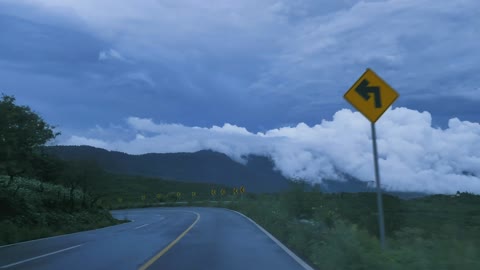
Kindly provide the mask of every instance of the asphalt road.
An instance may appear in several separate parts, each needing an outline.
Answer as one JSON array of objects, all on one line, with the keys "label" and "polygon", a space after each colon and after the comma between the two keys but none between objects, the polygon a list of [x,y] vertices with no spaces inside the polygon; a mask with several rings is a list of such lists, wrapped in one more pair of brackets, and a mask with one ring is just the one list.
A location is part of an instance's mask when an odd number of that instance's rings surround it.
[{"label": "asphalt road", "polygon": [[63,270],[68,269],[129,269],[200,270],[247,269],[251,270],[262,269],[288,270],[313,269],[252,221],[238,213],[226,209],[210,208],[186,208],[152,208],[112,211],[113,216],[120,219],[127,218],[133,222],[96,230],[14,244],[0,247],[0,269],[59,269]]}]

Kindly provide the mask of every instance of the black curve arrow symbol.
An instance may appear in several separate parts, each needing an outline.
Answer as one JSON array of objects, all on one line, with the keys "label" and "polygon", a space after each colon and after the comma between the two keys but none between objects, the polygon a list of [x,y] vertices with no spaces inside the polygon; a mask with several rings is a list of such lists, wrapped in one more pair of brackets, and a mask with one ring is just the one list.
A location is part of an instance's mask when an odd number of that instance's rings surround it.
[{"label": "black curve arrow symbol", "polygon": [[367,86],[369,85],[369,81],[365,79],[356,87],[355,91],[364,99],[369,100],[371,96],[370,93],[374,94],[375,100],[375,106],[376,108],[380,108],[382,107],[381,100],[380,92],[380,88],[376,86]]}]

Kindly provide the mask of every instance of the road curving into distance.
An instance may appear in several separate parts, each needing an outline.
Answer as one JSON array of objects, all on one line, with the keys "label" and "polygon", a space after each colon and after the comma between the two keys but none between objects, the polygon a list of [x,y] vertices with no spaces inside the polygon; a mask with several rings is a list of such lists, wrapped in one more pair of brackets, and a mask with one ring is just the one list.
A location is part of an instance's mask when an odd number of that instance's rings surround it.
[{"label": "road curving into distance", "polygon": [[3,246],[0,246],[0,269],[33,269],[37,270],[92,269],[131,269],[152,270],[156,269],[169,270],[221,270],[225,269],[238,270],[274,269],[279,270],[312,270],[309,266],[254,222],[241,214],[227,209],[191,207],[149,208],[112,211],[113,216],[119,219],[128,219],[132,222],[105,228]]}]

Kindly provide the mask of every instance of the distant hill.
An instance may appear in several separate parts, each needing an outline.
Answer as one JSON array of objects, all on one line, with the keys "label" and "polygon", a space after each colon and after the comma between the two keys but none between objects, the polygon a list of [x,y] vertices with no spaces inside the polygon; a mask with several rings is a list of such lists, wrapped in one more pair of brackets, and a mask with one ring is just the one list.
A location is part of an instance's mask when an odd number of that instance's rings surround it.
[{"label": "distant hill", "polygon": [[[269,157],[250,155],[246,164],[239,163],[224,154],[208,150],[204,150],[192,153],[174,153],[134,155],[87,146],[52,146],[45,148],[47,152],[65,160],[95,160],[101,167],[107,171],[120,174],[137,175],[189,182],[218,184],[233,187],[245,186],[248,192],[276,192],[288,190],[291,182],[279,172],[274,169],[274,163]],[[352,177],[345,176],[346,181],[324,180],[320,187],[324,192],[371,192],[376,191],[364,182]],[[403,197],[417,197],[423,194],[411,193],[391,192],[391,194]]]},{"label": "distant hill", "polygon": [[269,158],[257,156],[250,156],[246,165],[236,162],[226,155],[221,153],[206,150],[193,153],[175,153],[134,155],[87,146],[53,146],[45,148],[47,152],[65,160],[94,160],[106,171],[123,174],[138,175],[190,182],[219,184],[232,187],[244,186],[249,192],[276,192],[288,189],[289,181],[278,171],[273,170],[273,163]]}]

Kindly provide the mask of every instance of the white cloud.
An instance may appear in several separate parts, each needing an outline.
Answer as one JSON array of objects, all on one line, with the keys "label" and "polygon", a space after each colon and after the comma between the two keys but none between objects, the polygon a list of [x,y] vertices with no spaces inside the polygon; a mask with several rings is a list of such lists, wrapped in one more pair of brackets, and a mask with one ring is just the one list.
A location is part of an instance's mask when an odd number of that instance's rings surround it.
[{"label": "white cloud", "polygon": [[76,135],[72,136],[64,142],[63,143],[67,145],[78,145],[76,146],[85,145],[89,145],[95,147],[107,149],[110,147],[109,143],[101,140],[99,139],[88,138],[80,136],[74,136]]},{"label": "white cloud", "polygon": [[155,86],[155,82],[154,81],[147,73],[143,72],[130,72],[132,73],[128,73],[127,76],[128,79],[144,83],[150,87],[154,87]]},{"label": "white cloud", "polygon": [[[138,135],[130,140],[99,140],[74,136],[64,144],[86,144],[136,154],[151,152],[192,152],[204,149],[210,149],[225,153],[238,161],[248,154],[268,155],[273,159],[277,168],[287,177],[307,179],[312,182],[318,182],[325,178],[335,178],[337,170],[350,174],[364,181],[373,181],[373,163],[370,125],[360,113],[344,109],[335,113],[332,120],[323,120],[319,125],[311,126],[301,123],[296,126],[279,128],[262,133],[251,133],[244,128],[229,124],[209,128],[199,127],[189,127],[178,124],[157,124],[151,119],[133,117],[127,118],[127,126]],[[458,191],[466,191],[480,194],[480,124],[451,119],[447,129],[432,128],[431,115],[427,112],[420,112],[404,108],[397,108],[388,111],[377,124],[378,142],[382,182],[385,187],[392,190],[413,191],[436,193],[454,193]]]},{"label": "white cloud", "polygon": [[98,58],[100,61],[104,61],[112,59],[115,60],[119,60],[123,61],[128,62],[119,52],[113,49],[108,49],[110,50],[104,50],[99,52],[99,54]]}]

